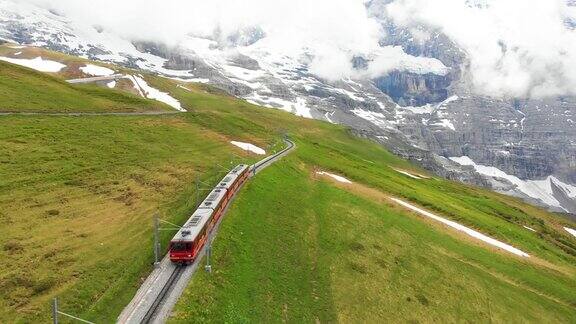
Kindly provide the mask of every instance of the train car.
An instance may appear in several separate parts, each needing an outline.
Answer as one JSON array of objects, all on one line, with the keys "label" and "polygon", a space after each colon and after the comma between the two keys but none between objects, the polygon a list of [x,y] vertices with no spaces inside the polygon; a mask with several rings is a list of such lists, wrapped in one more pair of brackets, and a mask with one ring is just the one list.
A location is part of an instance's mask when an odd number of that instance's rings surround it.
[{"label": "train car", "polygon": [[171,261],[177,263],[192,263],[206,242],[211,231],[223,214],[230,200],[243,182],[249,177],[249,167],[245,165],[239,165],[229,172],[208,195],[191,217],[170,242],[169,253]]},{"label": "train car", "polygon": [[205,244],[210,232],[222,214],[228,201],[226,198],[226,189],[216,188],[211,192],[184,226],[183,225],[170,243],[170,258],[172,262],[181,263],[190,263],[194,261],[199,252]]},{"label": "train car", "polygon": [[230,199],[225,188],[216,187],[216,188],[212,190],[205,200],[200,204],[199,209],[212,209],[213,212],[209,226],[210,231],[218,221],[223,214],[227,206]]},{"label": "train car", "polygon": [[222,188],[227,190],[228,199],[231,199],[242,184],[249,176],[249,165],[238,165],[225,176],[218,185],[217,188]]},{"label": "train car", "polygon": [[209,232],[208,225],[211,220],[214,211],[211,209],[198,209],[186,223],[180,229],[171,241],[169,248],[169,256],[171,261],[177,263],[191,263],[196,257],[198,253],[205,243]]}]

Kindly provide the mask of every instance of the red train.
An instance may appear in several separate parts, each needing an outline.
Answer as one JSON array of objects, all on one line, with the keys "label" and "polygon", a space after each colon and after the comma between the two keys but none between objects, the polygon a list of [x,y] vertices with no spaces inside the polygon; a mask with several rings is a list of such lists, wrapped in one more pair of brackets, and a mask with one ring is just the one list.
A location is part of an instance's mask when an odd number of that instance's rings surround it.
[{"label": "red train", "polygon": [[171,241],[169,247],[169,255],[172,262],[185,264],[193,262],[198,254],[205,244],[209,234],[222,215],[228,204],[234,195],[249,176],[250,172],[250,167],[246,165],[238,165],[224,177],[214,189],[210,193],[188,220],[181,228]]}]

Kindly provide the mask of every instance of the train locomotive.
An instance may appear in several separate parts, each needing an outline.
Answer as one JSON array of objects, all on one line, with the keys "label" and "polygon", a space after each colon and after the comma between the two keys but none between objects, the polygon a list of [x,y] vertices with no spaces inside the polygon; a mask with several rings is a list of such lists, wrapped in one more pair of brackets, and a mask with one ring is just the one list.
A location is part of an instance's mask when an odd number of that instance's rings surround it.
[{"label": "train locomotive", "polygon": [[221,217],[230,201],[241,186],[246,181],[250,174],[250,167],[247,165],[238,165],[227,174],[209,194],[183,226],[179,230],[170,242],[169,249],[169,257],[172,262],[182,264],[188,264],[194,262],[198,254],[206,243],[210,233]]}]

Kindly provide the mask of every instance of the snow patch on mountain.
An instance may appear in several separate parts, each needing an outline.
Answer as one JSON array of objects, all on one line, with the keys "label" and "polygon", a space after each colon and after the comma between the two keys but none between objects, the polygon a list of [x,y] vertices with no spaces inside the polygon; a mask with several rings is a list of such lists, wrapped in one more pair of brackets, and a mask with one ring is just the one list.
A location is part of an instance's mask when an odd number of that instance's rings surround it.
[{"label": "snow patch on mountain", "polygon": [[365,110],[358,108],[355,109],[351,111],[351,112],[357,116],[366,120],[379,127],[384,129],[388,128],[392,128],[389,121],[388,121],[383,113],[381,113],[370,111]]},{"label": "snow patch on mountain", "polygon": [[86,74],[94,76],[107,76],[111,75],[115,73],[113,70],[103,67],[91,64],[87,64],[79,69]]},{"label": "snow patch on mountain", "polygon": [[230,143],[235,146],[236,146],[246,151],[249,151],[258,155],[262,155],[266,154],[266,151],[263,149],[257,146],[250,143],[241,142],[237,141],[231,141]]},{"label": "snow patch on mountain", "polygon": [[60,71],[67,66],[65,65],[54,61],[41,59],[43,57],[39,57],[32,59],[19,59],[3,57],[0,57],[0,60],[14,64],[15,64],[36,70],[42,72],[50,72],[54,73]]},{"label": "snow patch on mountain", "polygon": [[253,104],[264,106],[270,108],[274,108],[281,109],[294,114],[298,116],[312,119],[313,117],[310,110],[306,104],[306,99],[299,97],[292,101],[274,97],[262,96],[257,92],[252,93],[254,94],[244,97],[247,101]]},{"label": "snow patch on mountain", "polygon": [[540,201],[546,205],[558,208],[566,212],[570,211],[566,209],[558,199],[552,187],[553,184],[562,189],[567,196],[572,199],[576,198],[576,187],[565,183],[552,176],[550,176],[543,180],[523,180],[515,176],[509,174],[495,167],[482,165],[475,163],[472,159],[467,156],[463,156],[459,157],[450,157],[449,159],[463,166],[472,166],[478,173],[491,178],[497,178],[504,179],[513,184],[519,192],[529,197]]},{"label": "snow patch on mountain", "polygon": [[430,125],[440,126],[451,130],[454,131],[456,130],[455,126],[453,124],[450,120],[446,119],[440,119],[439,121],[435,123],[429,124]]},{"label": "snow patch on mountain", "polygon": [[179,111],[186,111],[181,105],[179,101],[171,96],[167,93],[163,92],[148,85],[148,84],[142,77],[136,76],[132,76],[133,79],[138,87],[141,88],[142,92],[146,98],[156,100],[164,103],[170,106]]}]

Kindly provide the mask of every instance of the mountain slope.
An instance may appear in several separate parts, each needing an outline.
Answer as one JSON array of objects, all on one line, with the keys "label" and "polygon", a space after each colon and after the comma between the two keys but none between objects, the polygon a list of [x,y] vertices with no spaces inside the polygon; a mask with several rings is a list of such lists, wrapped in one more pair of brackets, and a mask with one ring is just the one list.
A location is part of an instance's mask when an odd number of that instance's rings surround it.
[{"label": "mountain slope", "polygon": [[[553,205],[544,200],[532,196],[510,181],[481,174],[455,163],[447,158],[467,156],[478,164],[494,167],[523,181],[540,181],[552,176],[567,186],[576,186],[575,160],[576,152],[575,114],[576,100],[570,96],[543,98],[492,97],[475,93],[472,88],[468,54],[446,35],[428,26],[398,27],[385,13],[389,0],[366,2],[366,10],[386,32],[380,43],[381,47],[368,53],[353,53],[354,73],[364,77],[329,80],[318,76],[312,65],[316,53],[305,47],[286,53],[280,45],[270,41],[258,26],[239,31],[227,38],[216,30],[213,35],[189,35],[184,41],[170,46],[140,37],[138,41],[133,41],[101,26],[96,26],[39,6],[9,0],[0,4],[0,37],[24,44],[31,44],[93,59],[116,63],[133,68],[140,68],[174,78],[210,84],[256,104],[286,110],[298,115],[350,126],[360,133],[376,140],[395,153],[444,177],[486,187],[523,198],[554,211],[576,213],[575,199],[557,194]],[[366,76],[371,67],[388,59],[399,64],[392,71],[377,77]]]},{"label": "mountain slope", "polygon": [[[362,270],[372,274],[373,264],[359,255],[362,249],[377,243],[382,249],[379,256],[386,263],[399,261],[390,270],[392,275],[413,278],[394,287],[372,290],[368,296],[384,296],[398,302],[400,312],[409,314],[415,305],[404,303],[407,297],[431,301],[429,307],[439,314],[444,307],[431,295],[428,278],[416,276],[421,259],[443,262],[423,248],[432,245],[462,260],[445,262],[446,269],[432,273],[435,280],[448,283],[455,274],[465,276],[473,272],[464,263],[490,268],[491,277],[482,271],[469,282],[498,288],[487,297],[531,291],[538,296],[518,297],[527,302],[551,305],[540,319],[572,318],[575,314],[565,306],[574,300],[576,239],[563,228],[576,228],[576,224],[514,198],[430,176],[425,171],[393,155],[373,141],[359,138],[348,128],[255,106],[211,87],[146,75],[146,84],[177,99],[189,112],[158,116],[0,116],[0,230],[0,322],[36,322],[48,320],[51,298],[58,296],[62,310],[99,322],[113,322],[152,264],[152,215],[158,210],[163,219],[178,224],[188,218],[200,193],[195,192],[197,178],[211,185],[234,163],[253,161],[256,157],[231,145],[230,141],[250,142],[270,152],[279,148],[281,135],[287,133],[299,147],[281,167],[267,170],[242,191],[224,225],[215,257],[220,258],[239,249],[274,260],[253,275],[270,275],[270,285],[258,288],[255,296],[274,300],[252,311],[280,320],[275,314],[286,303],[276,296],[296,296],[300,277],[312,279],[317,285],[316,295],[340,294],[354,282],[371,287],[374,282],[387,283],[386,273],[378,271],[360,281]],[[380,195],[398,197],[527,252],[531,256],[523,259],[413,215],[407,209],[383,204]],[[344,303],[339,296],[324,319],[356,313],[365,303],[361,295]],[[359,191],[335,188],[316,176],[316,171],[327,171],[351,179]],[[287,302],[287,312],[297,320],[310,318],[307,303],[316,299],[307,294],[299,307]],[[219,259],[214,267],[226,269],[226,276],[243,278],[246,265],[259,265],[248,258],[237,264],[242,268],[227,268],[226,259]],[[472,302],[478,286],[445,287],[444,293],[458,291]],[[303,251],[316,251],[324,262],[315,263],[300,257]],[[517,312],[506,300],[493,299],[490,306]],[[62,82],[51,77],[43,79],[41,87],[56,87]],[[250,296],[256,282],[239,280]],[[250,299],[239,293],[235,301],[250,306]],[[239,291],[228,286],[219,292],[228,296]],[[161,239],[164,248],[172,233],[165,230]],[[420,255],[415,264],[401,255]],[[196,312],[195,308],[178,313],[184,318]],[[334,258],[344,260],[336,268],[330,269]],[[326,239],[314,240],[314,233],[326,234]],[[373,314],[384,320],[389,318],[386,312]],[[276,223],[271,212],[281,209]],[[277,264],[279,273],[265,271]],[[258,244],[260,239],[280,244]],[[239,242],[237,237],[250,234],[249,238]],[[102,86],[103,94],[116,93]],[[342,281],[327,281],[329,275]],[[412,284],[423,289],[410,291]],[[394,299],[393,291],[403,292]],[[268,314],[268,305],[276,311]],[[349,254],[349,247],[359,254]],[[287,254],[276,252],[281,247]]]}]

